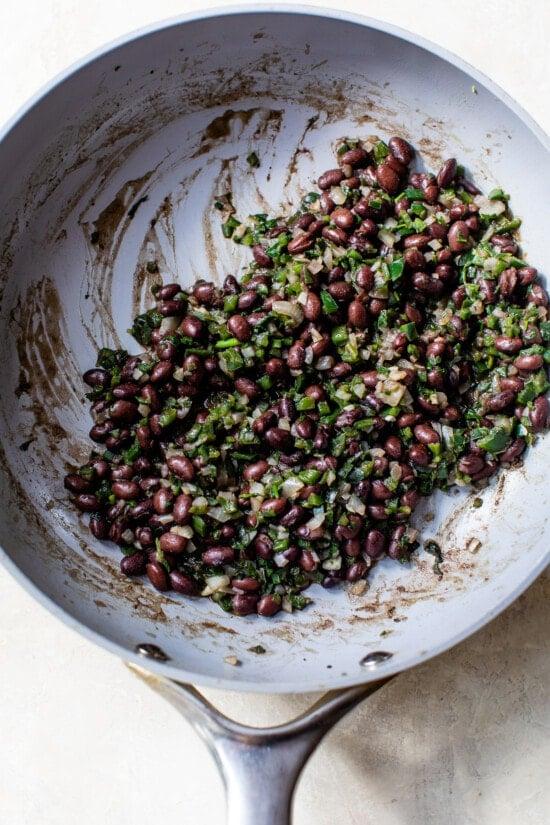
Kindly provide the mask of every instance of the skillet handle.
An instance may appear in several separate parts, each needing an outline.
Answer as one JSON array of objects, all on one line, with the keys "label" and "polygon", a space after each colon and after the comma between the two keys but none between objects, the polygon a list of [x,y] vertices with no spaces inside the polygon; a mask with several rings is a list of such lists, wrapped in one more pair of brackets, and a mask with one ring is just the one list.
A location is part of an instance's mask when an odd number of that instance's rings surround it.
[{"label": "skillet handle", "polygon": [[292,799],[297,779],[309,756],[334,724],[361,701],[384,685],[389,679],[328,693],[319,700],[310,710],[291,722],[271,728],[255,728],[235,722],[216,710],[194,687],[155,675],[133,664],[128,664],[129,668],[176,707],[203,738],[219,769],[226,789],[227,805],[227,825],[289,825]]}]

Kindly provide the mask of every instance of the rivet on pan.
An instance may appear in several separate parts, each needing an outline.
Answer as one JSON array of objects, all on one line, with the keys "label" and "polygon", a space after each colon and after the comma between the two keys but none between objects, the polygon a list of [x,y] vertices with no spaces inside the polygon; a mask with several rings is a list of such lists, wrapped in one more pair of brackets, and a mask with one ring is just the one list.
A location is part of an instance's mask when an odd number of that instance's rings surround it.
[{"label": "rivet on pan", "polygon": [[360,661],[360,665],[369,668],[373,668],[386,661],[392,657],[393,653],[385,651],[375,651],[364,656]]},{"label": "rivet on pan", "polygon": [[136,645],[136,652],[148,658],[158,661],[168,661],[170,658],[161,648],[156,645],[148,643],[143,643]]}]

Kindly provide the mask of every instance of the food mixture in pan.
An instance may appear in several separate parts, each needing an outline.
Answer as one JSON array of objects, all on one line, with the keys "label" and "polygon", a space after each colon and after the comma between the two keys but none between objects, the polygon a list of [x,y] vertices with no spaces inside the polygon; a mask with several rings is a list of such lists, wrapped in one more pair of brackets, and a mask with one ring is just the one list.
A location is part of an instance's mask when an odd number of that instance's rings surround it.
[{"label": "food mixture in pan", "polygon": [[548,421],[546,365],[550,362],[549,299],[533,268],[522,259],[514,234],[521,222],[510,214],[507,194],[499,189],[482,196],[452,158],[435,175],[408,171],[415,152],[405,140],[394,136],[389,142],[346,140],[337,149],[337,166],[323,173],[293,213],[282,217],[237,215],[227,194],[216,201],[224,237],[250,248],[251,262],[239,280],[230,274],[220,288],[204,280],[188,291],[171,282],[154,289],[155,307],[136,318],[131,333],[144,350],[138,355],[102,349],[95,368],[85,373],[94,423],[89,435],[95,444],[88,463],[64,479],[76,507],[90,514],[90,530],[96,538],[116,542],[122,551],[121,571],[127,576],[147,576],[156,589],[212,598],[226,612],[267,616],[303,608],[312,600],[304,592],[314,582],[326,588],[348,581],[360,593],[373,566],[384,556],[406,563],[418,545],[418,532],[409,525],[418,500],[437,487],[478,484],[518,461]]}]

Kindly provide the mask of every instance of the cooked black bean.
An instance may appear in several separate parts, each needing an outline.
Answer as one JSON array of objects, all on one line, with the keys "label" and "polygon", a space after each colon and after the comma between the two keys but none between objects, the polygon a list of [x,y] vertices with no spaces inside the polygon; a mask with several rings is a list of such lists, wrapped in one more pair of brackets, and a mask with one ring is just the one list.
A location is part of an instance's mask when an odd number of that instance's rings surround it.
[{"label": "cooked black bean", "polygon": [[147,564],[146,567],[146,573],[151,583],[158,591],[166,591],[170,589],[170,581],[168,577],[168,574],[163,566],[158,562],[154,561]]},{"label": "cooked black bean", "polygon": [[455,158],[451,158],[444,162],[437,175],[437,182],[440,187],[445,188],[452,182],[456,174],[457,168],[457,163]]},{"label": "cooked black bean", "polygon": [[228,546],[213,546],[202,553],[202,559],[205,564],[217,566],[233,562],[234,558],[234,550]]},{"label": "cooked black bean", "polygon": [[140,576],[145,573],[146,565],[146,556],[143,552],[139,551],[130,555],[123,557],[120,563],[120,568],[122,573],[127,576]]},{"label": "cooked black bean", "polygon": [[98,513],[91,515],[89,523],[90,530],[95,538],[102,540],[108,539],[110,525],[104,515]]},{"label": "cooked black bean", "polygon": [[549,403],[547,398],[542,396],[533,401],[533,406],[529,412],[529,417],[535,431],[540,431],[546,428],[548,422],[549,412]]},{"label": "cooked black bean", "polygon": [[110,382],[110,374],[104,369],[95,368],[87,371],[83,374],[83,381],[89,386],[95,388],[105,388],[109,386]]},{"label": "cooked black bean", "polygon": [[521,355],[515,359],[514,364],[520,371],[531,372],[535,371],[541,368],[543,364],[543,357],[539,354],[530,354],[528,355]]},{"label": "cooked black bean", "polygon": [[406,166],[410,164],[414,155],[414,149],[406,140],[397,136],[395,136],[389,139],[388,146],[393,156]]},{"label": "cooked black bean", "polygon": [[185,456],[172,456],[167,459],[167,464],[170,471],[179,478],[183,479],[185,481],[192,481],[195,475],[195,470],[190,459]]},{"label": "cooked black bean", "polygon": [[344,173],[339,169],[332,169],[325,172],[319,177],[318,182],[319,189],[325,190],[338,185],[344,178]]},{"label": "cooked black bean", "polygon": [[189,539],[174,532],[166,532],[160,537],[159,542],[160,549],[164,552],[178,554],[183,552],[187,545]]},{"label": "cooked black bean", "polygon": [[400,185],[399,174],[387,164],[382,164],[377,168],[376,175],[377,181],[381,188],[389,194],[395,194],[398,190]]},{"label": "cooked black bean", "polygon": [[455,253],[460,253],[469,247],[469,239],[470,229],[464,221],[458,220],[451,224],[448,233],[448,241],[451,251]]}]

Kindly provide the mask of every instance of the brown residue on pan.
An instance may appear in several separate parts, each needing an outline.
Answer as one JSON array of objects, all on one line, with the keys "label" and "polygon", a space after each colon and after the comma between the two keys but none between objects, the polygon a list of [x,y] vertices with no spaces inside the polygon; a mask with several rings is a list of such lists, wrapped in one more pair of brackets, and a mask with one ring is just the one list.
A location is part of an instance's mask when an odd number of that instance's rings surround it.
[{"label": "brown residue on pan", "polygon": [[153,173],[149,171],[140,177],[126,182],[117,192],[111,202],[95,217],[91,219],[88,214],[93,207],[88,207],[80,216],[79,222],[87,240],[91,260],[87,269],[86,293],[92,300],[92,322],[98,314],[108,334],[108,339],[103,341],[104,346],[108,341],[117,348],[121,347],[119,335],[112,322],[112,291],[113,267],[123,239],[125,229],[132,219],[127,213],[133,203],[144,196],[145,186]]},{"label": "brown residue on pan", "polygon": [[199,628],[221,634],[230,635],[234,636],[239,635],[237,631],[232,628],[223,625],[216,622],[204,620],[205,621],[198,621],[196,624]]},{"label": "brown residue on pan", "polygon": [[22,410],[31,415],[31,424],[26,436],[36,443],[36,450],[52,454],[58,451],[63,441],[66,445],[71,459],[76,463],[83,459],[82,451],[75,439],[68,439],[60,418],[60,410],[78,417],[82,415],[82,396],[74,381],[78,373],[74,357],[67,347],[68,332],[60,299],[51,279],[45,277],[29,287],[24,297],[19,299],[10,317],[10,326],[15,339],[19,364],[19,379],[14,393],[20,400]]}]

